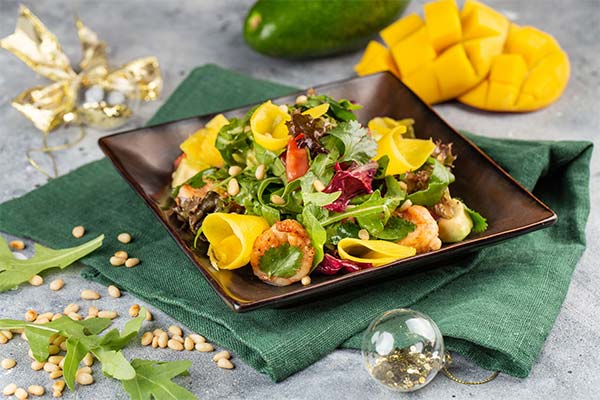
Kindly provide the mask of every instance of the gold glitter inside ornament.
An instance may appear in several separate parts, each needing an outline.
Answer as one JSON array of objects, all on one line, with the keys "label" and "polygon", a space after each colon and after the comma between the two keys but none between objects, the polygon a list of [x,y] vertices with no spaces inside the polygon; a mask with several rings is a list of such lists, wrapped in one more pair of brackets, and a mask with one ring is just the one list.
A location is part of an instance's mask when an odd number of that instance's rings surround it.
[{"label": "gold glitter inside ornament", "polygon": [[445,353],[443,337],[434,321],[427,316],[416,311],[405,309],[396,309],[385,313],[373,321],[364,334],[362,344],[362,353],[367,371],[375,380],[393,390],[404,392],[410,392],[421,388],[426,385],[434,378],[444,365]]}]

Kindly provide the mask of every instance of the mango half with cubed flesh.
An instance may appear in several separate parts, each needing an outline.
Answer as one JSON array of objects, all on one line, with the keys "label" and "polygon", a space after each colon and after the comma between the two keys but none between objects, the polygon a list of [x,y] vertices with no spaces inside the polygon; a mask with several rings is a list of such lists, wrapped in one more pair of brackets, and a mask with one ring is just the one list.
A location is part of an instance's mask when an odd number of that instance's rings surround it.
[{"label": "mango half with cubed flesh", "polygon": [[492,111],[531,111],[547,106],[559,98],[565,89],[570,76],[570,64],[566,54],[552,36],[535,28],[527,26],[523,27],[513,24],[510,29],[504,52],[493,59],[491,69],[488,77],[474,88],[459,97],[458,101],[471,106]]}]

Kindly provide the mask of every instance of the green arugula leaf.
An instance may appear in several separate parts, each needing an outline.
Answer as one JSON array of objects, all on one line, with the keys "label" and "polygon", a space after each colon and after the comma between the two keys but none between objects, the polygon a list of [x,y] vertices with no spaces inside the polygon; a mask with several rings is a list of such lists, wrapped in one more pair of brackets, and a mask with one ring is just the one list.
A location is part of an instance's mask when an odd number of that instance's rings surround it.
[{"label": "green arugula leaf", "polygon": [[426,189],[409,194],[408,198],[414,204],[426,206],[432,206],[439,202],[445,190],[450,183],[454,182],[455,177],[448,168],[435,159],[429,158],[427,164],[433,165],[432,173],[429,179],[428,186]]},{"label": "green arugula leaf", "polygon": [[293,276],[300,269],[303,256],[302,251],[297,247],[284,243],[282,245],[268,249],[260,259],[259,264],[259,268],[269,277],[275,276],[276,277],[288,278]]},{"label": "green arugula leaf", "polygon": [[76,373],[79,367],[81,361],[89,350],[79,338],[73,337],[67,339],[66,344],[67,348],[63,368],[63,376],[66,383],[70,390],[74,390],[75,386]]},{"label": "green arugula leaf", "polygon": [[317,192],[308,193],[303,191],[302,194],[304,205],[313,204],[317,206],[324,206],[330,204],[339,198],[341,191],[331,193]]},{"label": "green arugula leaf", "polygon": [[79,246],[65,249],[54,250],[35,243],[35,254],[31,258],[24,260],[16,259],[7,248],[6,241],[0,237],[0,273],[0,292],[16,288],[20,284],[27,281],[33,276],[51,268],[58,267],[63,269],[100,247],[105,235],[101,235]]},{"label": "green arugula leaf", "polygon": [[[331,180],[334,174],[334,168],[333,168],[339,157],[339,151],[335,147],[329,149],[329,153],[325,154],[319,154],[311,161],[310,168],[310,172],[315,179],[319,179],[326,186]],[[312,180],[309,184],[312,185]]]},{"label": "green arugula leaf", "polygon": [[93,354],[102,364],[102,370],[104,374],[119,380],[129,380],[134,378],[136,373],[134,369],[126,359],[121,351],[107,350],[101,347],[91,350]]},{"label": "green arugula leaf", "polygon": [[309,96],[306,102],[302,104],[302,109],[305,110],[319,105],[325,103],[329,103],[329,109],[327,112],[328,115],[340,121],[347,121],[356,120],[356,117],[352,111],[363,108],[362,106],[351,102],[349,100],[343,99],[338,100],[326,95],[320,95],[316,96]]},{"label": "green arugula leaf", "polygon": [[355,223],[348,221],[343,222],[331,225],[327,228],[327,242],[335,246],[344,238],[358,238],[358,234],[360,227]]},{"label": "green arugula leaf", "polygon": [[360,164],[365,164],[371,161],[372,158],[376,156],[377,152],[377,145],[373,138],[368,135],[368,130],[364,128],[356,121],[344,122],[338,124],[334,129],[330,130],[325,138],[328,139],[332,137],[336,138],[342,142],[344,149],[343,154],[339,161],[343,161],[356,162]]},{"label": "green arugula leaf", "polygon": [[400,217],[392,216],[388,220],[381,232],[377,233],[376,237],[380,239],[392,241],[396,241],[400,240],[404,238],[417,227],[414,224]]},{"label": "green arugula leaf", "polygon": [[135,378],[128,380],[123,380],[122,383],[124,389],[128,394],[132,400],[149,400],[153,398],[157,400],[197,400],[196,396],[182,387],[171,381],[171,379],[177,376],[187,374],[192,362],[186,360],[180,361],[166,362],[134,359],[131,364],[135,371]]},{"label": "green arugula leaf", "polygon": [[327,233],[315,215],[315,209],[319,210],[320,208],[313,205],[306,205],[302,213],[299,217],[300,221],[307,231],[311,239],[311,244],[315,250],[315,254],[313,260],[312,272],[324,258],[324,251],[323,247],[327,239]]},{"label": "green arugula leaf", "polygon": [[471,218],[473,223],[473,225],[472,232],[479,233],[483,232],[488,229],[487,219],[477,212],[469,208],[463,203],[465,211],[466,211]]},{"label": "green arugula leaf", "polygon": [[215,142],[215,146],[219,151],[226,164],[231,165],[240,165],[242,166],[246,164],[247,153],[252,149],[253,141],[250,132],[245,131],[245,128],[248,123],[250,115],[247,115],[243,118],[232,118],[229,123],[221,128],[218,134]]}]

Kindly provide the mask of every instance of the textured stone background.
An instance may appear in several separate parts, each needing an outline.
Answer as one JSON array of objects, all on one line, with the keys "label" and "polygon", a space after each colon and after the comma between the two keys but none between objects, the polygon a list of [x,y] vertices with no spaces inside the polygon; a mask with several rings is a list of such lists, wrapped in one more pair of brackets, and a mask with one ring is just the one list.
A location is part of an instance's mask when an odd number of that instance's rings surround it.
[{"label": "textured stone background", "polygon": [[[199,65],[211,62],[255,76],[304,87],[353,76],[352,65],[361,57],[359,53],[330,59],[308,62],[293,62],[270,59],[254,53],[246,47],[241,36],[242,21],[251,1],[104,0],[100,1],[37,0],[26,2],[57,36],[71,59],[78,61],[80,50],[72,20],[75,12],[111,46],[111,62],[119,64],[144,55],[156,55],[160,59],[165,81],[164,100],[190,70]],[[554,34],[570,56],[572,67],[571,81],[563,97],[551,107],[535,113],[502,115],[476,111],[455,103],[436,106],[436,110],[455,127],[490,136],[530,139],[579,139],[597,141],[600,134],[599,28],[600,0],[565,1],[551,0],[510,1],[488,0],[490,4],[522,24],[531,24]],[[426,388],[412,395],[413,399],[515,398],[532,399],[561,398],[584,399],[598,398],[600,394],[600,325],[598,314],[600,307],[600,272],[598,268],[600,215],[594,206],[588,225],[588,248],[578,266],[561,312],[530,377],[522,380],[503,375],[487,385],[473,387],[458,385],[441,376]],[[218,370],[208,354],[150,350],[135,344],[125,351],[131,357],[167,359],[190,358],[194,363],[190,376],[178,380],[203,399],[224,398],[248,398],[333,399],[366,398],[389,399],[402,397],[377,385],[364,373],[359,352],[338,350],[314,365],[276,385],[238,360],[234,371]],[[47,182],[45,178],[30,167],[24,156],[25,148],[40,146],[40,133],[10,105],[10,100],[21,90],[45,82],[10,54],[0,50],[0,202],[19,196]],[[67,304],[78,299],[79,289],[86,287],[98,290],[105,295],[96,305],[126,315],[128,306],[137,300],[126,294],[119,300],[106,297],[106,289],[79,277],[79,266],[60,273],[67,283],[59,293],[51,293],[46,285],[38,288],[26,286],[16,291],[0,295],[0,317],[21,318],[29,307],[42,311],[61,309]],[[34,373],[29,367],[26,344],[17,339],[0,348],[0,358],[13,357],[20,363],[10,371],[0,370],[0,388],[13,381],[25,387],[36,382],[51,387],[45,373]],[[102,156],[95,142],[106,133],[90,131],[82,145],[58,154],[59,167],[62,174]],[[123,399],[127,397],[117,382],[104,378],[96,365],[94,372],[97,383],[73,393],[65,392],[65,399]],[[17,0],[0,0],[0,38],[12,33],[18,7]],[[600,167],[596,151],[592,164],[592,205],[600,200]],[[130,127],[142,124],[161,105],[160,101],[143,105]],[[485,376],[486,372],[463,363],[456,373],[475,378]],[[74,130],[62,130],[52,134],[52,143],[61,144],[78,133]],[[154,309],[156,320],[150,327],[166,327],[174,321]],[[413,1],[408,11],[418,11],[423,1]],[[53,273],[46,276],[47,283],[60,274]],[[127,318],[117,318],[116,325],[121,326]]]}]

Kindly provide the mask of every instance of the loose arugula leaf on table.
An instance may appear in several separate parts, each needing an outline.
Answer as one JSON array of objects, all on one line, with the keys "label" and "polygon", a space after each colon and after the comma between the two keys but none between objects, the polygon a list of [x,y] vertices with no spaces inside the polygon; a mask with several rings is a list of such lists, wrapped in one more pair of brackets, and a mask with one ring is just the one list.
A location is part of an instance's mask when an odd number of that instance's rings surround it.
[{"label": "loose arugula leaf on table", "polygon": [[337,138],[342,144],[344,149],[342,156],[338,161],[356,162],[360,164],[365,164],[370,162],[377,154],[377,144],[373,138],[368,133],[367,129],[363,128],[357,121],[350,121],[341,123],[327,133],[329,134],[323,139]]},{"label": "loose arugula leaf on table", "polygon": [[303,256],[302,251],[297,247],[284,243],[282,245],[268,249],[260,259],[259,264],[259,268],[269,277],[275,276],[276,277],[288,278],[293,276],[300,269]]},{"label": "loose arugula leaf on table", "polygon": [[168,362],[134,359],[131,364],[135,371],[135,378],[122,381],[123,388],[129,395],[132,400],[149,400],[152,398],[159,400],[197,400],[196,396],[184,388],[171,381],[172,378],[181,375],[187,375],[192,363],[187,360]]},{"label": "loose arugula leaf on table", "polygon": [[439,202],[445,190],[450,183],[454,182],[455,177],[448,168],[435,159],[429,158],[427,163],[434,166],[426,189],[415,192],[408,195],[408,199],[414,204],[426,206],[432,206],[438,202]]},{"label": "loose arugula leaf on table", "polygon": [[469,208],[463,203],[466,212],[468,213],[472,220],[473,224],[472,232],[479,233],[483,232],[488,229],[487,219],[477,212]]},{"label": "loose arugula leaf on table", "polygon": [[31,277],[48,269],[57,267],[63,269],[100,247],[105,235],[101,235],[96,238],[89,241],[79,246],[63,249],[51,249],[35,243],[35,253],[31,258],[24,260],[16,259],[8,249],[6,241],[0,237],[0,292],[6,291],[15,288],[20,284],[28,281]]}]

